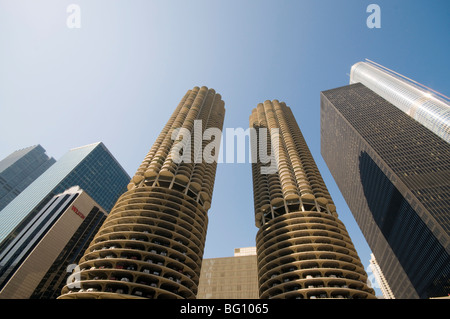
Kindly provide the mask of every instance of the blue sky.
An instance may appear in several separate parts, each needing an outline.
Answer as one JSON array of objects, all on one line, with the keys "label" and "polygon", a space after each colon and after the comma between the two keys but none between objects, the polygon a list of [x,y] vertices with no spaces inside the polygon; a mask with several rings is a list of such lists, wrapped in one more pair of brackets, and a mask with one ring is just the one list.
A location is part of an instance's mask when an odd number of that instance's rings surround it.
[{"label": "blue sky", "polygon": [[[194,0],[174,1],[60,0],[48,1],[0,0],[0,159],[15,150],[39,143],[57,160],[71,148],[102,141],[127,171],[132,176],[185,92],[195,86],[209,86],[222,95],[226,109],[224,128],[247,128],[250,112],[260,101],[276,99],[285,102],[291,107],[335,202],[341,219],[346,225],[364,265],[368,265],[370,251],[320,154],[320,91],[347,85],[351,65],[368,58],[449,96],[450,4],[449,0],[388,0],[307,0],[235,1]],[[234,248],[253,246],[257,229],[254,225],[253,197],[250,164],[225,164],[218,165],[204,258],[231,256]],[[381,29],[368,29],[366,7],[373,2],[381,7]],[[81,28],[69,29],[66,24],[68,5],[73,3],[81,8]]]}]

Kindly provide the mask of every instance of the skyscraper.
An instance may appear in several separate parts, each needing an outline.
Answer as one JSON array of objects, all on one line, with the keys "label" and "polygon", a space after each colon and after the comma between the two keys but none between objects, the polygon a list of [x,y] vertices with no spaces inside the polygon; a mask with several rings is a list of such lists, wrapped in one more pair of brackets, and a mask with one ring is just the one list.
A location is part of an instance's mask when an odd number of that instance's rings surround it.
[{"label": "skyscraper", "polygon": [[322,298],[375,298],[373,289],[367,286],[367,275],[344,225],[339,219],[335,207],[291,110],[285,103],[275,100],[257,104],[250,117],[250,127],[256,130],[257,139],[252,139],[253,145],[259,145],[264,138],[270,145],[277,159],[277,171],[264,174],[264,161],[260,157],[267,155],[258,148],[258,160],[252,166],[256,225],[259,229],[256,237],[260,298],[303,298],[307,299]]},{"label": "skyscraper", "polygon": [[321,92],[321,150],[323,157],[355,218],[396,298],[425,298],[445,296],[450,292],[450,182],[450,145],[426,127],[361,83],[355,83],[350,85]]},{"label": "skyscraper", "polygon": [[[195,87],[185,94],[135,174],[128,186],[128,190],[120,197],[79,263],[80,271],[73,274],[81,279],[77,285],[64,287],[61,298],[145,298],[166,299],[195,298],[197,292],[205,242],[208,220],[208,211],[211,204],[217,161],[210,161],[211,157],[219,156],[220,139],[217,135],[213,143],[203,138],[204,133],[222,129],[225,111],[223,99],[213,89]],[[205,162],[205,151],[209,156]]]},{"label": "skyscraper", "polygon": [[430,89],[394,71],[388,69],[372,61],[368,60],[354,64],[351,69],[350,78],[350,84],[361,83],[386,100],[419,122],[448,143],[450,143],[450,103],[441,94]]},{"label": "skyscraper", "polygon": [[54,196],[76,185],[85,190],[104,210],[109,211],[121,193],[125,190],[130,178],[102,142],[72,149],[41,175],[12,201],[0,212],[0,250],[4,248],[34,217]]},{"label": "skyscraper", "polygon": [[370,260],[370,267],[372,271],[375,278],[374,278],[378,284],[382,293],[384,298],[387,299],[395,299],[395,297],[391,290],[387,281],[377,262],[375,257],[372,252]]},{"label": "skyscraper", "polygon": [[52,165],[55,163],[55,159],[50,157],[46,154],[45,149],[40,145],[36,145],[15,151],[0,162],[0,211],[8,204],[29,185]]},{"label": "skyscraper", "polygon": [[106,217],[106,212],[85,192],[75,186],[52,198],[34,217],[27,227],[20,232],[13,241],[0,252],[0,299],[23,299],[34,298],[53,299],[59,296],[61,289],[67,278],[67,267],[77,262]]}]

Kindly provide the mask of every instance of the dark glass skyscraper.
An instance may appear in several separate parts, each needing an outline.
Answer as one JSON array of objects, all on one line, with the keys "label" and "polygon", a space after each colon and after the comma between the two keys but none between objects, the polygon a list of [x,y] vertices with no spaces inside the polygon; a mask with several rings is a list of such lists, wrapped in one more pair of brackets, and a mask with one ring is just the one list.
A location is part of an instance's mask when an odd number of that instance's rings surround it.
[{"label": "dark glass skyscraper", "polygon": [[446,296],[450,290],[450,145],[413,118],[360,83],[325,91],[321,93],[321,152],[332,174],[377,260],[396,298],[424,298]]},{"label": "dark glass skyscraper", "polygon": [[103,144],[100,142],[72,149],[67,153],[31,184],[0,212],[0,250],[4,248],[54,196],[76,185],[84,190],[107,212],[111,209],[117,199],[125,189],[130,180],[129,176]]},{"label": "dark glass skyscraper", "polygon": [[30,184],[53,164],[55,163],[55,159],[50,157],[46,154],[45,149],[40,145],[33,146],[18,150],[9,155],[0,162],[0,211],[7,205]]}]

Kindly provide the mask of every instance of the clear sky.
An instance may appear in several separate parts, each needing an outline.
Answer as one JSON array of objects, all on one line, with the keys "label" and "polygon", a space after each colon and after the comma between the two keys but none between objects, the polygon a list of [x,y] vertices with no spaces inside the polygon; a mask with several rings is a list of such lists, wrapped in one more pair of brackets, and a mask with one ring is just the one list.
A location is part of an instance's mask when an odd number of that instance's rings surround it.
[{"label": "clear sky", "polygon": [[[247,128],[250,112],[260,101],[278,99],[291,107],[334,200],[341,219],[346,225],[364,265],[368,265],[370,250],[320,154],[320,92],[348,84],[350,68],[354,63],[368,58],[413,79],[450,97],[450,0],[369,0],[266,0],[184,0],[180,1],[56,0],[0,0],[0,159],[21,148],[39,143],[57,160],[71,148],[102,141],[132,177],[185,92],[195,86],[208,86],[222,95],[226,110],[224,128]],[[232,256],[234,248],[255,246],[255,234],[251,169],[249,162],[241,164],[222,163],[218,165],[204,258]],[[381,28],[368,29],[366,8],[372,3],[378,4],[381,10]],[[70,4],[79,5],[81,28],[68,28],[66,21],[70,14],[66,10]]]}]

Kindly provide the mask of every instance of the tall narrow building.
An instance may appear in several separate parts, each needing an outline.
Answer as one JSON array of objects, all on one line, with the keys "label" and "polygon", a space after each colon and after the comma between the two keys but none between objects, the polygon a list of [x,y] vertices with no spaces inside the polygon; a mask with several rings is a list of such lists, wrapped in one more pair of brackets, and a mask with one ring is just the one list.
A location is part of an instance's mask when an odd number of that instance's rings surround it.
[{"label": "tall narrow building", "polygon": [[374,278],[382,293],[384,299],[395,299],[395,297],[382,271],[379,266],[377,261],[375,257],[372,252],[370,260],[370,267],[374,276]]},{"label": "tall narrow building", "polygon": [[[338,217],[335,206],[330,196],[291,110],[285,103],[274,100],[258,104],[250,116],[250,128],[255,129],[257,138],[252,140],[253,147],[258,146],[258,159],[252,165],[256,225],[259,229],[256,238],[260,298],[297,298],[301,299],[328,298],[358,298],[362,299],[375,298],[374,291],[367,284],[367,275],[345,227]],[[266,161],[260,158],[267,155],[261,147],[265,141],[274,146],[266,147],[273,150],[276,161],[276,172],[264,170]]]},{"label": "tall narrow building", "polygon": [[[197,293],[208,222],[208,211],[211,205],[217,161],[204,161],[205,153],[213,157],[218,156],[220,137],[212,142],[201,139],[206,129],[222,129],[225,111],[221,96],[212,89],[195,87],[187,92],[180,102],[135,174],[128,186],[128,190],[120,197],[79,263],[79,267],[73,275],[74,281],[64,287],[60,298],[142,298],[165,299],[195,298]],[[211,149],[211,143],[216,146]]]},{"label": "tall narrow building", "polygon": [[450,292],[450,145],[442,138],[397,107],[361,83],[357,83],[321,92],[321,153],[371,249],[395,297],[401,299],[440,297],[447,296]]}]

